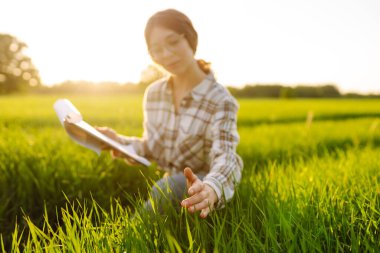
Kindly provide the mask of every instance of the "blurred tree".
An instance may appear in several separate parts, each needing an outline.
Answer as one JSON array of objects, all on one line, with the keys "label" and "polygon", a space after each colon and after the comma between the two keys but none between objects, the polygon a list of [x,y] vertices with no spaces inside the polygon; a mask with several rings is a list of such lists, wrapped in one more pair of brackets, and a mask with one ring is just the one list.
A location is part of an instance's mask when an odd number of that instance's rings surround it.
[{"label": "blurred tree", "polygon": [[282,86],[283,85],[273,84],[262,85],[247,85],[241,88],[228,87],[232,95],[236,97],[243,98],[336,98],[342,96],[336,86],[332,84],[320,85],[314,86],[306,85],[302,85],[294,87]]},{"label": "blurred tree", "polygon": [[341,95],[337,87],[333,84],[329,84],[319,87],[319,88],[321,91],[323,97],[332,97],[332,98],[336,97],[340,97]]},{"label": "blurred tree", "polygon": [[6,94],[23,91],[27,90],[32,87],[36,87],[41,85],[41,83],[38,71],[34,66],[30,58],[24,54],[24,49],[28,47],[25,43],[20,41],[16,38],[10,35],[6,34],[0,34],[0,94]]},{"label": "blurred tree", "polygon": [[339,91],[334,85],[330,84],[326,85],[316,86],[305,86],[301,85],[294,88],[294,92],[296,97],[314,98],[331,97],[340,97],[341,95]]},{"label": "blurred tree", "polygon": [[291,98],[295,97],[294,90],[293,88],[284,86],[285,87],[281,87],[280,94],[280,98]]},{"label": "blurred tree", "polygon": [[140,80],[139,85],[142,89],[145,89],[148,85],[157,80],[165,76],[165,72],[156,66],[154,65],[149,65],[146,69],[142,71]]}]

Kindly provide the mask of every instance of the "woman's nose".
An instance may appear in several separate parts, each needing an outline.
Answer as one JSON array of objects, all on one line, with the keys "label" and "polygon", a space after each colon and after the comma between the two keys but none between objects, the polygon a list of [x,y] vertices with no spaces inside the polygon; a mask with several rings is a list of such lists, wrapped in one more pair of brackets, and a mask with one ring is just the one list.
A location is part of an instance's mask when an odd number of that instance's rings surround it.
[{"label": "woman's nose", "polygon": [[172,56],[173,54],[173,52],[167,48],[165,47],[162,48],[161,56],[162,58],[166,58]]}]

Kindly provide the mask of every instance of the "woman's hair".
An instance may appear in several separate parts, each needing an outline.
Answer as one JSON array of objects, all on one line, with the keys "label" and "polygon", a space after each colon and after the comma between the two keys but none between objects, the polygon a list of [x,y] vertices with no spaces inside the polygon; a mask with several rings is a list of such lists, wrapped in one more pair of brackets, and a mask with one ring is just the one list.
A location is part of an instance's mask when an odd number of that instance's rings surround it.
[{"label": "woman's hair", "polygon": [[[149,48],[150,35],[153,28],[158,26],[166,28],[174,31],[179,34],[183,34],[195,54],[197,48],[198,40],[198,35],[192,24],[191,20],[183,13],[174,9],[169,9],[160,11],[151,16],[146,25],[145,30],[145,39]],[[203,60],[197,60],[199,67],[206,73],[210,73],[210,63]]]},{"label": "woman's hair", "polygon": [[174,9],[166,9],[168,10],[161,11],[154,14],[148,21],[146,25],[145,32],[145,38],[147,45],[149,43],[151,31],[156,26],[163,27],[174,31],[179,34],[183,34],[188,42],[194,53],[196,52],[197,45],[198,41],[198,35],[194,28],[190,19],[184,14]]}]

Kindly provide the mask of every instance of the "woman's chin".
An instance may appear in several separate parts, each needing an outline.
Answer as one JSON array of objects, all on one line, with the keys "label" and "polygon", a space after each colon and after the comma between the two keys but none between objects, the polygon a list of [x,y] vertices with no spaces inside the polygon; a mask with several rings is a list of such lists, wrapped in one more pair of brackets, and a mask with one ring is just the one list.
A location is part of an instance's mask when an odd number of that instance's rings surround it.
[{"label": "woman's chin", "polygon": [[185,73],[184,72],[183,68],[177,67],[169,67],[165,68],[166,70],[167,71],[172,75],[177,76],[183,74],[181,73]]}]

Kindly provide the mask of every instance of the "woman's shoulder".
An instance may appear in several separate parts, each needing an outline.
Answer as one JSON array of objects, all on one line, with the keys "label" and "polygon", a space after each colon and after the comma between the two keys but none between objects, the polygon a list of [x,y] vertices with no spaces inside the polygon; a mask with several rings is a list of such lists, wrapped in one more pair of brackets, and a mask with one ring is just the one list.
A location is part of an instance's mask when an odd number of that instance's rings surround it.
[{"label": "woman's shoulder", "polygon": [[168,77],[163,77],[153,82],[147,86],[146,91],[146,92],[150,92],[163,91],[166,87],[168,81]]},{"label": "woman's shoulder", "polygon": [[238,103],[237,101],[232,95],[227,88],[220,83],[216,81],[212,84],[212,85],[209,91],[206,96],[210,100],[217,105],[231,104],[238,107]]},{"label": "woman's shoulder", "polygon": [[167,87],[168,79],[168,77],[164,77],[162,78],[157,80],[153,82],[149,85],[147,87],[145,90],[145,97],[148,98],[159,98],[165,91]]}]

